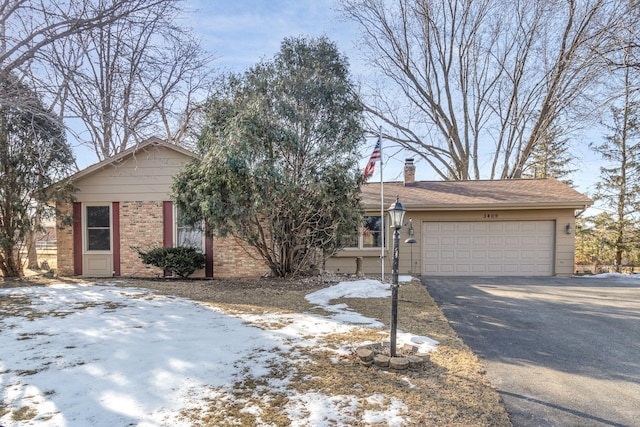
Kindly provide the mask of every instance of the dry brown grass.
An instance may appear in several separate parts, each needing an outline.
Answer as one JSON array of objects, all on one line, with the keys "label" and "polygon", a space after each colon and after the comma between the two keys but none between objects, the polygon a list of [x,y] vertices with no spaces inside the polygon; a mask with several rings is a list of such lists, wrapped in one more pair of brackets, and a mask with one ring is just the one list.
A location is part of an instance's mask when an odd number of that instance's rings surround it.
[{"label": "dry brown grass", "polygon": [[[440,343],[423,369],[398,372],[363,366],[357,360],[354,349],[361,343],[388,340],[388,329],[359,328],[348,334],[335,334],[323,337],[321,349],[295,348],[302,356],[293,357],[283,352],[271,366],[268,378],[246,377],[234,384],[230,395],[212,389],[211,399],[194,408],[185,408],[181,415],[194,426],[263,425],[288,426],[290,421],[283,409],[292,398],[289,392],[312,393],[335,397],[349,414],[350,420],[362,420],[366,410],[384,410],[392,399],[405,404],[401,412],[414,426],[510,426],[510,421],[497,393],[484,376],[484,370],[478,359],[454,332],[440,310],[418,281],[400,286],[398,328],[403,331],[431,337]],[[119,285],[149,288],[164,294],[185,297],[218,306],[229,312],[254,313],[276,312],[289,313],[315,312],[322,315],[305,300],[305,295],[334,283],[312,279],[286,280],[264,279],[202,281],[122,280]],[[357,299],[352,298],[333,301],[346,304],[355,311],[383,322],[388,326],[390,314],[390,298]],[[336,358],[334,348],[353,348],[353,354]],[[287,391],[269,386],[275,378],[287,384]],[[16,312],[2,312],[4,302],[0,299],[0,315],[16,315]],[[349,425],[370,425],[363,422],[349,422]],[[45,285],[46,281],[39,279],[33,285]],[[263,327],[279,328],[276,324]],[[24,281],[12,285],[24,286]],[[358,405],[348,406],[354,400]]]}]

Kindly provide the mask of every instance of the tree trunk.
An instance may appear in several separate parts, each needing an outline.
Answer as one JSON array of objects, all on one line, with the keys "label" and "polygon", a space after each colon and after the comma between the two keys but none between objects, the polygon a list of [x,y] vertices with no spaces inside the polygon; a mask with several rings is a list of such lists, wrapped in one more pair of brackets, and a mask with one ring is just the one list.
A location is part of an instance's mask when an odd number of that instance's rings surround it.
[{"label": "tree trunk", "polygon": [[20,259],[19,252],[17,254],[15,248],[11,249],[6,249],[4,252],[3,261],[4,261],[0,267],[4,276],[8,278],[13,278],[22,277],[23,273],[22,264]]},{"label": "tree trunk", "polygon": [[32,270],[36,270],[40,269],[38,262],[38,259],[36,247],[36,233],[32,232],[27,235],[27,255],[28,259],[27,268]]}]

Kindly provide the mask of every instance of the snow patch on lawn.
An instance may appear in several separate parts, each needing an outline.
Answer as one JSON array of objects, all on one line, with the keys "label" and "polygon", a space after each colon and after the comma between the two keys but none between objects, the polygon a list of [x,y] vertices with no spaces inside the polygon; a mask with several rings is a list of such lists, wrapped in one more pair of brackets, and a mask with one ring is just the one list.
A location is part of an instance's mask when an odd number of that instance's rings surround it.
[{"label": "snow patch on lawn", "polygon": [[[159,295],[144,289],[116,287],[109,285],[62,284],[45,287],[0,289],[0,299],[28,298],[32,303],[21,307],[18,315],[0,318],[0,415],[5,408],[14,411],[24,408],[34,411],[33,417],[27,421],[13,420],[11,411],[0,417],[0,425],[20,427],[36,425],[44,427],[159,426],[186,427],[192,423],[180,416],[180,410],[201,407],[208,399],[223,399],[230,396],[235,383],[248,378],[264,379],[268,388],[286,392],[290,400],[285,409],[293,425],[311,425],[348,424],[354,421],[350,416],[360,404],[358,398],[348,395],[328,396],[315,392],[300,394],[287,389],[291,378],[269,378],[270,368],[279,363],[283,353],[289,358],[303,357],[297,349],[319,345],[317,340],[330,333],[348,332],[355,327],[382,327],[380,322],[357,313],[345,305],[330,303],[337,298],[383,298],[389,295],[389,286],[373,280],[340,283],[308,295],[309,302],[331,313],[330,317],[305,313],[283,314],[228,314],[219,309],[182,298]],[[409,422],[402,402],[391,400],[380,403],[380,409],[367,409],[365,424],[403,425]],[[431,339],[398,332],[398,341],[419,344],[422,352],[432,350],[437,343]],[[243,411],[258,414],[260,408],[248,404]],[[348,353],[350,349],[338,349],[338,353]]]}]

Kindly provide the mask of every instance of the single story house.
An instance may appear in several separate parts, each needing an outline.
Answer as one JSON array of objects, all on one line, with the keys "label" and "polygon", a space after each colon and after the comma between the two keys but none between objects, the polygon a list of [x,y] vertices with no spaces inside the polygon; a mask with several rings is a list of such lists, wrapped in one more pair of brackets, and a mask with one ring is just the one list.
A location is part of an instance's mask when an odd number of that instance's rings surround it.
[{"label": "single story house", "polygon": [[[592,204],[592,200],[556,179],[472,180],[464,181],[415,181],[415,167],[412,159],[406,159],[403,182],[387,182],[383,183],[384,209],[388,208],[397,196],[406,209],[405,226],[400,231],[399,272],[430,276],[567,276],[573,274],[575,242],[575,218]],[[379,183],[367,183],[362,190],[362,201],[366,209],[365,225],[353,247],[344,249],[327,263],[327,269],[339,272],[354,271],[355,257],[362,257],[364,274],[380,274],[381,244],[380,228],[381,195]],[[384,251],[385,272],[390,272],[392,251]],[[385,247],[391,248],[392,233],[385,227]],[[412,237],[416,243],[404,243]]]},{"label": "single story house", "polygon": [[[406,209],[406,226],[401,229],[400,272],[427,275],[569,275],[573,273],[575,215],[590,206],[593,201],[555,179],[479,181],[416,182],[413,162],[410,158],[405,165],[404,182],[384,182],[384,210],[398,197]],[[62,275],[96,277],[102,276],[155,277],[164,276],[164,271],[141,263],[137,250],[160,246],[168,247],[186,244],[201,247],[206,256],[206,268],[193,276],[208,277],[259,276],[268,271],[267,267],[251,248],[234,239],[213,238],[209,232],[183,224],[180,213],[169,198],[173,176],[195,155],[191,151],[155,138],[151,138],[110,158],[89,167],[72,176],[76,202],[64,208],[75,217],[72,225],[58,231],[58,273]],[[342,273],[355,273],[356,258],[362,257],[365,275],[380,275],[382,258],[387,272],[391,272],[391,231],[381,223],[380,183],[367,183],[362,188],[362,201],[366,211],[365,223],[352,244],[327,261],[326,270]],[[415,239],[415,244],[403,243],[407,238]],[[385,250],[381,251],[383,238]]]},{"label": "single story house", "polygon": [[253,255],[253,250],[232,239],[214,239],[203,230],[188,226],[182,222],[180,213],[173,204],[169,196],[173,178],[195,154],[191,151],[155,138],[150,138],[133,147],[78,172],[70,177],[76,190],[74,205],[61,208],[67,213],[73,214],[74,224],[58,231],[57,242],[57,258],[58,274],[69,276],[102,277],[120,276],[131,277],[159,277],[165,274],[161,269],[143,264],[138,256],[138,249],[147,250],[153,247],[169,247],[187,244],[201,248],[205,255],[206,263],[204,270],[195,273],[193,277],[213,277],[215,271],[216,277],[247,276],[263,274],[267,269],[263,262]]}]

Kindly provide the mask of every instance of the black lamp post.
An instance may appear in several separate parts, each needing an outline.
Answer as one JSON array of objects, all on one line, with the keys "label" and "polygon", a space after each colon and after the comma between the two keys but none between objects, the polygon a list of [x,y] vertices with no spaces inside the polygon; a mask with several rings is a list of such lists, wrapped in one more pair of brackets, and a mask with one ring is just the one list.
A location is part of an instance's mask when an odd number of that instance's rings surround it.
[{"label": "black lamp post", "polygon": [[390,356],[395,358],[396,354],[397,315],[398,295],[398,290],[399,286],[398,281],[399,247],[400,228],[402,228],[405,210],[397,195],[395,202],[389,207],[388,211],[391,225],[394,229],[393,248],[392,286],[392,304],[391,323],[390,346]]}]

